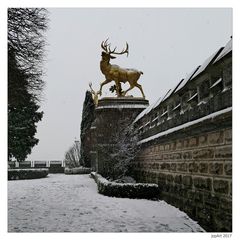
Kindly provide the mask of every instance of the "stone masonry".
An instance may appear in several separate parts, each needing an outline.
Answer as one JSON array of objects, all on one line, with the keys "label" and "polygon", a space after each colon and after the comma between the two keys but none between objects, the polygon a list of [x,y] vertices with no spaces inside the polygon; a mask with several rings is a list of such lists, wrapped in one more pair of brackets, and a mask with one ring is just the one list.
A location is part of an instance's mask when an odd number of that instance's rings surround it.
[{"label": "stone masonry", "polygon": [[[195,133],[191,127],[183,131],[176,136],[170,135],[149,144],[142,145],[142,149],[134,164],[135,174],[138,181],[158,183],[161,191],[161,198],[185,211],[193,218],[199,221],[206,230],[213,231],[231,231],[232,209],[232,147],[232,128],[223,128],[207,131],[200,133]],[[228,121],[231,116],[225,116]],[[203,125],[211,123],[204,122]]]},{"label": "stone masonry", "polygon": [[153,105],[140,113],[134,121],[136,127],[139,131],[141,150],[134,162],[134,176],[140,182],[158,183],[161,193],[160,198],[188,213],[192,218],[198,221],[205,230],[214,232],[221,231],[232,232],[232,53],[230,40],[225,47],[220,49],[192,72],[186,79],[181,80],[179,84]]}]

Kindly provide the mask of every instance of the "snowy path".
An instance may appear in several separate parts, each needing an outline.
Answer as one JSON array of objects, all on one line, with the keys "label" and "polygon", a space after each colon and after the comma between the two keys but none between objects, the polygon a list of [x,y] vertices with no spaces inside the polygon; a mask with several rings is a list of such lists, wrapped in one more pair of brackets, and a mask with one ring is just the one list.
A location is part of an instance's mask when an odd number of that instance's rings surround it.
[{"label": "snowy path", "polygon": [[187,215],[163,201],[154,201],[138,199],[114,198],[105,196],[98,194],[95,182],[87,175],[74,175],[50,174],[47,178],[31,180],[8,181],[8,232],[199,232],[203,230],[197,223],[190,219]]}]

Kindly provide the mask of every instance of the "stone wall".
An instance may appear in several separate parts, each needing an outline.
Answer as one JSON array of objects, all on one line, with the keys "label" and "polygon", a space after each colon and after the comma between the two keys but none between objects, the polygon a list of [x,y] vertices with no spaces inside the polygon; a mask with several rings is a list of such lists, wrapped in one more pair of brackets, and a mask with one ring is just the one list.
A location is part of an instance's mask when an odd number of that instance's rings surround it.
[{"label": "stone wall", "polygon": [[155,183],[159,184],[161,192],[160,198],[188,213],[194,219],[198,220],[206,230],[213,231],[231,231],[232,222],[232,144],[231,111],[213,120],[207,120],[198,124],[173,133],[143,144],[139,155],[134,164],[134,174],[138,181]]},{"label": "stone wall", "polygon": [[186,79],[181,80],[176,87],[169,91],[153,105],[140,113],[134,121],[136,127],[139,131],[141,150],[134,162],[134,174],[136,179],[141,182],[157,183],[161,191],[160,198],[186,212],[189,216],[198,221],[208,231],[232,231],[232,62],[231,39],[225,47],[220,49],[192,72]]}]

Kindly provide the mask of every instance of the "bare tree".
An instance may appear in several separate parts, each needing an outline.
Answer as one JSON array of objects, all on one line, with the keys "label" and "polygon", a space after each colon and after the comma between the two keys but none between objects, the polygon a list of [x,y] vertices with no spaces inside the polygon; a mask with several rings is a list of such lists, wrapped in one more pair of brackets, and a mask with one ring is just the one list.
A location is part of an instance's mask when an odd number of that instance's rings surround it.
[{"label": "bare tree", "polygon": [[69,149],[65,154],[65,161],[66,167],[72,168],[75,167],[84,166],[84,162],[82,158],[81,159],[80,148],[80,143],[79,141],[75,141],[75,142]]},{"label": "bare tree", "polygon": [[15,59],[18,68],[27,76],[28,82],[28,89],[35,96],[39,96],[43,87],[44,83],[41,78],[43,71],[44,47],[46,42],[44,36],[44,32],[46,31],[48,18],[47,17],[47,10],[43,8],[8,8],[8,51]]},{"label": "bare tree", "polygon": [[114,135],[112,144],[104,145],[103,146],[99,145],[98,147],[99,151],[103,153],[104,157],[105,168],[104,173],[105,177],[113,180],[120,179],[127,176],[131,176],[132,174],[131,169],[132,171],[132,165],[133,161],[140,149],[138,143],[139,140],[137,132],[133,124],[129,124],[129,121],[121,120],[119,126],[122,126],[117,129]]}]

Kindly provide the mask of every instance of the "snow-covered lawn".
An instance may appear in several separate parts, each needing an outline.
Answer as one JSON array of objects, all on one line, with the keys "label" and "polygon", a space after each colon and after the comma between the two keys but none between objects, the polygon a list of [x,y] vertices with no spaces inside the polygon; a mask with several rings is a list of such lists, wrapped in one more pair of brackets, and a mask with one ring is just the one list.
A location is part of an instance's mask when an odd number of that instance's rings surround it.
[{"label": "snow-covered lawn", "polygon": [[184,213],[163,201],[155,201],[139,199],[115,198],[105,196],[98,194],[96,184],[93,179],[89,178],[89,175],[76,175],[50,174],[47,178],[27,180],[8,181],[8,231],[11,232],[199,232],[204,231],[197,223],[192,220]]}]

